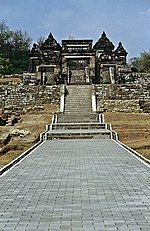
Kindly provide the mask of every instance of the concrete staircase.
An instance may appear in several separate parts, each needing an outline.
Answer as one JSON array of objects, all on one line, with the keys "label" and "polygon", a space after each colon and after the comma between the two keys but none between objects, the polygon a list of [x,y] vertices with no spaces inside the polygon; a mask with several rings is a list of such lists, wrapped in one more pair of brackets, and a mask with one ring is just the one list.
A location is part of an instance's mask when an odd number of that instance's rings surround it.
[{"label": "concrete staircase", "polygon": [[91,92],[91,85],[69,85],[71,86],[67,86],[66,90],[65,107],[64,113],[67,114],[88,114],[92,112]]},{"label": "concrete staircase", "polygon": [[64,113],[59,113],[53,117],[53,123],[47,127],[47,131],[45,135],[45,139],[87,139],[113,139],[111,138],[117,139],[117,134],[111,129],[111,125],[104,123],[103,117],[96,113],[92,112],[92,85],[70,85],[66,87],[66,91],[64,109]]},{"label": "concrete staircase", "polygon": [[91,96],[92,86],[90,85],[70,85],[66,87],[66,95],[65,100],[64,113],[62,114],[58,114],[58,117],[57,122],[60,123],[72,123],[72,122],[76,123],[80,122],[81,123],[94,122],[98,122],[99,118],[97,113],[93,113],[92,110],[92,103]]},{"label": "concrete staircase", "polygon": [[74,113],[75,114],[69,113],[71,114],[59,114],[58,117],[57,122],[60,123],[88,123],[86,122],[92,123],[97,122],[99,121],[99,117],[98,114],[94,113],[86,113],[88,114],[82,113],[81,114],[79,113],[80,114]]},{"label": "concrete staircase", "polygon": [[49,130],[47,134],[47,139],[98,139],[111,139],[113,136],[111,129],[111,128],[108,124],[96,122],[91,123],[91,122],[89,123],[55,123],[51,125],[51,129],[47,129]]}]

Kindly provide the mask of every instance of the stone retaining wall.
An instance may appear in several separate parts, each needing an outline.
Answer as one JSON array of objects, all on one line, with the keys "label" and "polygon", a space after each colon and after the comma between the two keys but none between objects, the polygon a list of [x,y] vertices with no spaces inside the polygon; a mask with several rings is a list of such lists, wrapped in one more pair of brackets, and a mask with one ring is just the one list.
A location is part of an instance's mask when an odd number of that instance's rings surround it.
[{"label": "stone retaining wall", "polygon": [[12,105],[20,106],[31,105],[37,105],[41,104],[52,103],[59,104],[60,100],[60,92],[61,86],[56,85],[50,86],[27,86],[23,85],[21,86],[0,86],[0,106],[2,107]]},{"label": "stone retaining wall", "polygon": [[97,97],[97,99],[107,99],[105,100],[112,99],[120,99],[124,100],[139,99],[144,97],[145,98],[150,97],[150,85],[146,84],[145,85],[135,84],[97,84],[96,86],[95,84],[95,89]]},{"label": "stone retaining wall", "polygon": [[139,103],[139,100],[98,100],[97,103],[97,111],[101,113],[106,112],[104,111],[111,112],[143,112],[143,108],[142,110]]},{"label": "stone retaining wall", "polygon": [[[135,84],[96,84],[98,85],[93,85],[94,87],[97,100],[97,111],[101,112],[106,111],[114,111],[137,112],[141,112],[142,110],[140,106],[142,101],[145,100],[149,101],[150,97],[150,84],[145,85]],[[13,105],[19,106],[32,105],[38,105],[48,103],[52,103],[59,104],[60,102],[61,91],[62,85],[42,86],[25,86],[27,85],[12,86],[6,85],[8,86],[0,86],[0,105],[1,107]]]},{"label": "stone retaining wall", "polygon": [[146,101],[150,98],[150,85],[148,84],[143,85],[137,84],[102,84],[97,85],[99,84],[95,85],[95,90],[97,101],[97,111],[102,112],[107,111],[126,112],[143,112],[143,109],[141,109],[141,102]]}]

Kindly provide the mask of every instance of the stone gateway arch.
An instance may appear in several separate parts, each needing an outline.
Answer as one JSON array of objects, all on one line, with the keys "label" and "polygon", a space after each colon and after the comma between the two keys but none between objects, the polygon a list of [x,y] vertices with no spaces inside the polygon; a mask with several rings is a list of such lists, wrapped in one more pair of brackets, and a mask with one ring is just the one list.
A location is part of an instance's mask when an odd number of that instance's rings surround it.
[{"label": "stone gateway arch", "polygon": [[117,83],[119,74],[121,70],[126,64],[127,51],[123,48],[122,42],[119,42],[117,49],[113,44],[108,38],[104,31],[101,36],[93,46],[93,40],[85,39],[74,39],[62,40],[61,45],[58,43],[51,33],[41,46],[34,43],[32,48],[30,52],[29,67],[29,72],[36,74],[37,81],[42,85],[47,85],[63,83],[72,84],[76,84],[107,83]]}]

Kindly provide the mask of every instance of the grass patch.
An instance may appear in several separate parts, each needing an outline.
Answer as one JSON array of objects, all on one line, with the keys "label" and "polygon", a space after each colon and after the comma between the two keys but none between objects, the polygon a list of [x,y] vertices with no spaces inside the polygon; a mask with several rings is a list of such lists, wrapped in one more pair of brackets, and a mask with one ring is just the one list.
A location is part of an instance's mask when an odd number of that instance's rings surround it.
[{"label": "grass patch", "polygon": [[108,112],[106,113],[105,114],[105,119],[107,123],[111,123],[113,127],[113,129],[117,132],[119,136],[119,140],[127,145],[145,157],[149,159],[150,159],[150,114],[148,113],[112,113]]},{"label": "grass patch", "polygon": [[31,143],[25,144],[20,145],[20,143],[17,145],[6,145],[7,153],[5,153],[2,155],[0,155],[0,166],[2,167],[6,165],[22,154],[22,153],[31,147],[32,145]]},{"label": "grass patch", "polygon": [[38,142],[40,133],[44,132],[46,127],[46,125],[51,123],[52,116],[54,112],[58,111],[58,106],[49,104],[45,104],[47,105],[42,105],[44,106],[44,110],[31,110],[26,113],[27,114],[21,115],[21,119],[18,123],[13,126],[6,127],[1,125],[0,130],[1,134],[4,132],[8,132],[13,129],[25,130],[30,131],[28,135],[24,137],[17,136],[12,137],[10,143],[1,148],[0,159],[0,167],[2,167],[10,162],[32,146],[37,142]]},{"label": "grass patch", "polygon": [[[45,126],[51,123],[52,116],[54,112],[58,111],[58,106],[48,104],[50,105],[43,105],[45,109],[41,111],[39,110],[36,111],[32,110],[21,116],[20,122],[14,126],[7,127],[3,126],[0,127],[1,134],[3,133],[3,129],[9,133],[9,129],[21,129],[19,130],[25,129],[31,133],[24,137],[13,137],[10,142],[10,143],[4,146],[4,152],[1,152],[0,157],[0,167],[2,167],[10,162],[32,146],[38,141],[39,134],[45,131]],[[114,113],[107,112],[105,115],[105,119],[107,123],[111,123],[114,130],[118,133],[120,141],[124,143],[135,150],[146,158],[150,159],[150,114],[142,113],[132,114],[134,113]]]},{"label": "grass patch", "polygon": [[23,81],[19,78],[15,77],[10,78],[4,77],[5,78],[0,78],[0,85],[9,85],[7,84],[11,83],[15,85],[17,85],[21,83]]}]

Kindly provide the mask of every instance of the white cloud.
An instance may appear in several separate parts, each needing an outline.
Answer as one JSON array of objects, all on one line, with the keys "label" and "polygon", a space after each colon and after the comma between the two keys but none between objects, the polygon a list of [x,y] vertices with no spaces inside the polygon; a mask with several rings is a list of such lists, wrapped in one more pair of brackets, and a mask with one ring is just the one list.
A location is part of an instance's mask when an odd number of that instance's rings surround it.
[{"label": "white cloud", "polygon": [[144,11],[143,11],[138,12],[142,15],[144,15],[150,17],[150,8],[149,8]]}]

